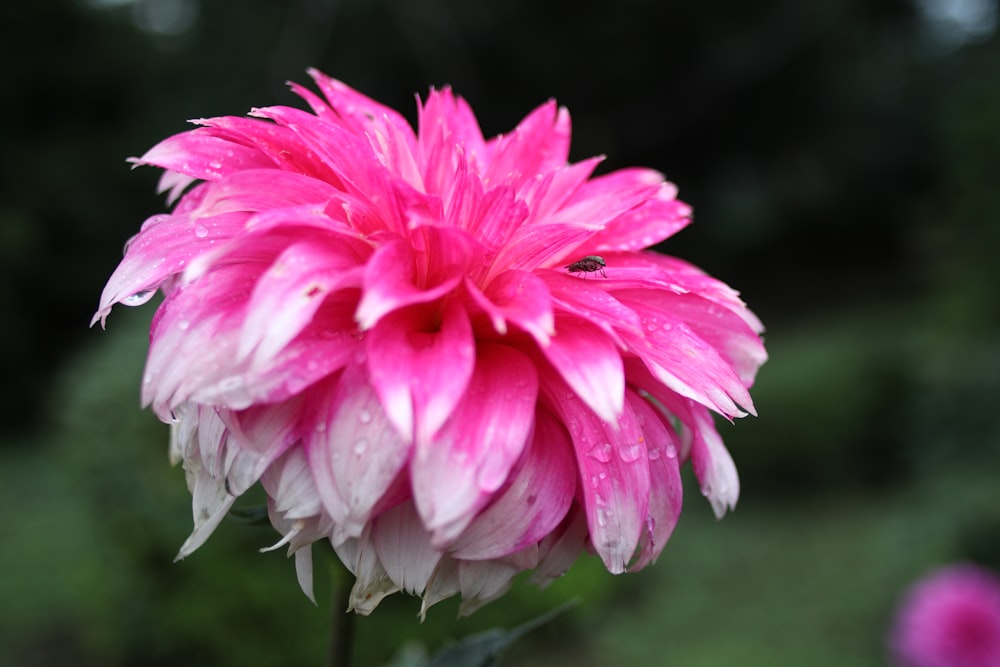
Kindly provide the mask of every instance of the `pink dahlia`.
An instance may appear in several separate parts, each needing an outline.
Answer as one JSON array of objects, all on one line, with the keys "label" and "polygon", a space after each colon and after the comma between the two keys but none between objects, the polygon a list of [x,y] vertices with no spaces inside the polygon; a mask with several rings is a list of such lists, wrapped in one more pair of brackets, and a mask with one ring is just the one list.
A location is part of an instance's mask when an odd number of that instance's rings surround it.
[{"label": "pink dahlia", "polygon": [[594,177],[600,157],[569,164],[569,112],[550,101],[531,112],[511,133],[485,140],[469,105],[446,88],[419,102],[416,132],[399,113],[314,70],[311,74],[323,96],[292,84],[313,112],[282,106],[254,109],[249,116],[195,120],[197,128],[161,141],[134,164],[160,166],[174,212],[147,219],[104,290],[95,321],[103,322],[114,304],[139,305],[159,290],[165,295],[153,321],[141,399],[172,426],[171,454],[184,463],[194,508],[194,531],[179,551],[182,558],[200,546],[240,496],[259,480],[267,494],[270,519],[295,557],[301,585],[311,591],[311,542],[327,539],[356,578],[351,607],[366,614],[387,594],[402,590],[422,596],[424,607],[459,593],[466,613],[504,593],[516,573],[531,568],[541,584],[563,573],[585,547],[597,553],[611,573],[639,569],[659,556],[682,508],[679,464],[687,458],[717,515],[735,504],[739,490],[735,467],[713,424],[712,411],[730,419],[754,411],[748,389],[765,357],[760,322],[728,287],[683,261],[643,250],[688,225],[691,211],[661,174],[648,169],[625,169]]},{"label": "pink dahlia", "polygon": [[905,595],[889,637],[890,647],[895,663],[903,667],[1000,667],[1000,580],[992,573],[970,564],[960,564],[941,569],[918,581]]}]

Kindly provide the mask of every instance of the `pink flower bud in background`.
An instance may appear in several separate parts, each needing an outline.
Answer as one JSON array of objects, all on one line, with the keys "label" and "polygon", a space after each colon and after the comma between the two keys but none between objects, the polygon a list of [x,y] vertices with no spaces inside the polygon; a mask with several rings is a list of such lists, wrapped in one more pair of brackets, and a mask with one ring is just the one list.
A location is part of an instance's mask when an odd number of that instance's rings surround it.
[{"label": "pink flower bud in background", "polygon": [[900,667],[1000,667],[1000,579],[991,572],[970,564],[959,564],[938,570],[916,582],[904,596],[889,636],[890,651],[896,665]]}]

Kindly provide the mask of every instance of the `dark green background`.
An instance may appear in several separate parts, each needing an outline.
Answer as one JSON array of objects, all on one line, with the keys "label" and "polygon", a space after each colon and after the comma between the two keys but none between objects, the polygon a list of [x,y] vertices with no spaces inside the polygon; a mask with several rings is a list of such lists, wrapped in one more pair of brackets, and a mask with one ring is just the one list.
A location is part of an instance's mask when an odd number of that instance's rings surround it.
[{"label": "dark green background", "polygon": [[570,109],[574,123],[573,160],[605,153],[604,170],[642,164],[665,172],[696,211],[696,223],[659,248],[693,261],[735,286],[768,325],[769,361],[754,392],[761,417],[721,427],[743,476],[743,494],[738,510],[718,524],[692,482],[680,526],[657,565],[640,574],[611,577],[590,557],[542,594],[524,583],[470,619],[455,621],[456,605],[443,603],[419,626],[416,600],[398,595],[358,625],[358,665],[383,664],[409,637],[432,645],[496,624],[514,625],[577,595],[583,604],[517,645],[505,664],[591,665],[884,665],[883,637],[899,594],[915,576],[956,558],[1000,567],[999,299],[1000,41],[993,35],[997,2],[982,1],[979,22],[943,22],[931,10],[959,6],[954,0],[625,2],[275,0],[53,0],[43,3],[5,2],[0,9],[2,168],[0,208],[0,343],[4,392],[0,407],[0,500],[4,509],[0,571],[0,663],[16,665],[321,665],[330,613],[326,573],[317,576],[321,605],[314,608],[296,589],[293,567],[280,553],[258,554],[275,533],[227,521],[201,551],[176,566],[170,561],[190,528],[190,509],[182,473],[166,465],[167,429],[137,407],[150,307],[113,312],[107,333],[86,328],[104,283],[142,219],[162,210],[154,169],[130,172],[124,161],[198,117],[244,113],[252,106],[296,102],[281,82],[306,80],[305,67],[316,66],[414,118],[414,94],[449,83],[472,104],[487,135],[509,130],[530,109],[552,96]]}]

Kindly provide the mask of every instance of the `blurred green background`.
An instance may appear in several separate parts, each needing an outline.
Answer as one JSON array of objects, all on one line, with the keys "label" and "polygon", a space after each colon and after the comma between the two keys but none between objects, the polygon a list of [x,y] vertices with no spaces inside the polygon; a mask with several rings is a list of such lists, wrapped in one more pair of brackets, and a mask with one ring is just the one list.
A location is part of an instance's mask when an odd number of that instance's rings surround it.
[{"label": "blurred green background", "polygon": [[660,249],[693,261],[738,288],[768,326],[769,361],[754,391],[760,416],[721,429],[743,475],[739,508],[718,524],[688,475],[689,498],[679,527],[657,565],[637,574],[612,578],[589,556],[543,593],[521,581],[506,597],[467,619],[456,620],[457,604],[443,603],[418,624],[418,600],[397,595],[358,624],[357,665],[382,665],[409,640],[430,645],[500,624],[515,625],[576,596],[582,604],[513,647],[504,665],[832,666],[885,664],[884,633],[902,588],[931,567],[960,558],[1000,568],[1000,425],[1000,316],[996,291],[1000,283],[1000,53],[996,0],[714,0],[702,3],[493,0],[242,0],[24,0],[3,3],[0,16],[3,151],[0,208],[0,344],[5,392],[0,405],[0,499],[4,512],[0,558],[0,664],[36,666],[319,665],[325,660],[330,582],[318,559],[318,608],[298,592],[292,563],[280,553],[257,553],[276,539],[272,530],[226,521],[204,547],[183,563],[170,562],[191,526],[183,473],[166,465],[167,429],[137,405],[151,307],[115,310],[106,333],[86,328],[104,283],[142,219],[163,209],[154,170],[129,171],[125,162],[196,117],[244,113],[252,106],[298,102],[281,84],[314,65],[414,118],[414,94],[448,83],[470,101],[488,135],[508,130],[531,108],[553,96],[574,114],[574,160],[606,153],[605,169],[644,164],[664,171],[696,211],[696,223]]}]

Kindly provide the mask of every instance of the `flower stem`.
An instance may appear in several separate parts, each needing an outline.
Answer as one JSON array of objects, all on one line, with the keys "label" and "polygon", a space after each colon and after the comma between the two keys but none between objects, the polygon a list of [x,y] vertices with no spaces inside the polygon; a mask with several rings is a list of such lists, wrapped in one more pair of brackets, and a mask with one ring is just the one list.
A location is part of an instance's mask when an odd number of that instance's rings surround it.
[{"label": "flower stem", "polygon": [[351,578],[346,570],[335,557],[331,566],[331,594],[332,602],[329,645],[328,650],[328,667],[350,667],[351,663],[353,643],[353,634],[355,614],[347,610],[349,606],[351,586]]}]

